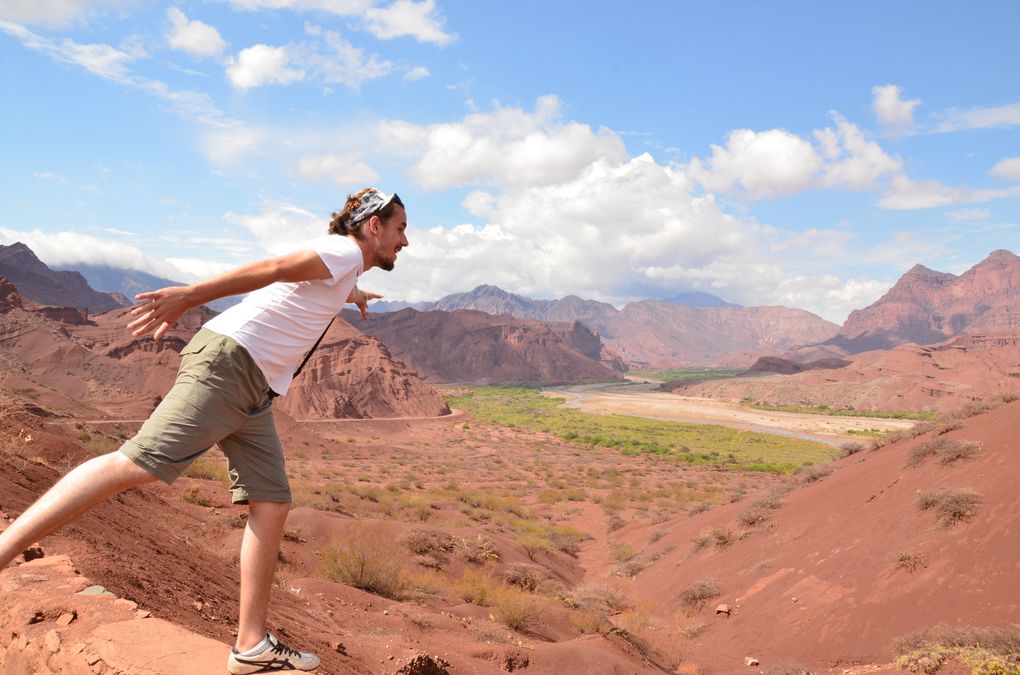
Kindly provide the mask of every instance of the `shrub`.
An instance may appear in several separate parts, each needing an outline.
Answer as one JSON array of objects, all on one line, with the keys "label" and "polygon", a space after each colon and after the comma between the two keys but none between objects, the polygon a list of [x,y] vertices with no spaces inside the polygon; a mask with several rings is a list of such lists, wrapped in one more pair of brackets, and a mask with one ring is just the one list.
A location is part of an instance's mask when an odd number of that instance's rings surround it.
[{"label": "shrub", "polygon": [[667,531],[659,529],[655,531],[650,535],[649,539],[649,543],[655,543],[662,539],[665,535]]},{"label": "shrub", "polygon": [[442,531],[419,528],[410,532],[403,541],[404,545],[412,552],[419,555],[425,555],[439,552],[446,553],[454,550],[457,544],[456,538],[449,534]]},{"label": "shrub", "polygon": [[498,552],[495,548],[495,544],[490,539],[478,534],[474,541],[467,544],[467,552],[465,556],[467,561],[478,564],[482,564],[489,560],[499,560],[500,556]]},{"label": "shrub", "polygon": [[457,595],[466,602],[481,606],[488,606],[491,598],[498,584],[486,570],[466,569],[457,585]]},{"label": "shrub", "polygon": [[621,589],[607,584],[589,584],[575,589],[568,599],[568,604],[583,610],[597,611],[609,614],[623,611],[630,608],[631,604]]},{"label": "shrub", "polygon": [[544,575],[541,568],[531,565],[518,563],[509,567],[504,576],[504,581],[508,584],[520,588],[525,591],[534,592],[538,590],[544,579]]},{"label": "shrub", "polygon": [[945,527],[952,527],[973,517],[981,501],[979,493],[969,489],[939,488],[941,489],[924,491],[919,494],[918,507],[923,510],[933,510],[936,514],[940,523]]},{"label": "shrub", "polygon": [[692,555],[709,546],[711,542],[711,537],[705,533],[700,534],[692,540],[692,546],[689,555]]},{"label": "shrub", "polygon": [[605,634],[611,631],[612,625],[602,612],[587,610],[571,614],[570,619],[572,625],[580,634]]},{"label": "shrub", "polygon": [[896,666],[915,672],[935,673],[946,660],[954,656],[961,658],[974,673],[1017,674],[1020,670],[1020,624],[1008,627],[988,628],[960,627],[952,628],[941,626],[907,635],[896,640],[892,646],[897,655]]},{"label": "shrub", "polygon": [[715,528],[711,533],[712,538],[716,547],[719,548],[726,548],[735,543],[735,535],[727,528]]},{"label": "shrub", "polygon": [[229,482],[228,472],[225,462],[212,456],[207,452],[195,460],[185,471],[183,475],[187,477],[206,480],[215,480],[225,484]]},{"label": "shrub", "polygon": [[927,567],[927,563],[924,556],[905,552],[901,552],[897,557],[896,562],[899,567],[906,569],[911,572],[913,572],[919,567]]},{"label": "shrub", "polygon": [[182,494],[182,501],[204,507],[208,507],[213,504],[203,495],[201,488],[197,485],[192,485],[185,489]]},{"label": "shrub", "polygon": [[693,506],[692,506],[688,512],[688,516],[691,517],[709,510],[713,507],[713,504],[709,502],[702,502]]},{"label": "shrub", "polygon": [[721,595],[719,583],[716,579],[700,580],[681,592],[678,597],[678,601],[683,608],[689,612],[700,610],[708,601]]},{"label": "shrub", "polygon": [[493,609],[493,615],[496,620],[513,630],[525,630],[537,616],[537,606],[535,597],[516,588],[504,585],[495,589],[490,599],[490,603]]},{"label": "shrub", "polygon": [[799,468],[796,473],[805,484],[815,482],[829,475],[834,471],[834,467],[831,465],[816,466],[812,465]]},{"label": "shrub", "polygon": [[770,518],[771,510],[759,505],[752,505],[736,516],[738,523],[746,527],[753,527],[764,523]]},{"label": "shrub", "polygon": [[629,561],[636,557],[638,553],[630,544],[611,544],[611,553],[612,557],[616,562],[621,563]]},{"label": "shrub", "polygon": [[393,547],[384,539],[360,529],[355,529],[345,541],[331,544],[323,550],[318,571],[319,576],[331,581],[347,584],[389,598],[398,598],[404,586],[403,559],[394,553]]},{"label": "shrub", "polygon": [[858,453],[866,449],[868,447],[864,443],[856,442],[848,442],[841,444],[838,458],[844,458]]},{"label": "shrub", "polygon": [[907,460],[906,466],[912,468],[919,467],[928,457],[936,457],[941,466],[946,466],[956,461],[972,458],[976,455],[980,447],[979,443],[971,441],[964,441],[942,438],[938,438],[933,440],[922,443],[911,450]]}]

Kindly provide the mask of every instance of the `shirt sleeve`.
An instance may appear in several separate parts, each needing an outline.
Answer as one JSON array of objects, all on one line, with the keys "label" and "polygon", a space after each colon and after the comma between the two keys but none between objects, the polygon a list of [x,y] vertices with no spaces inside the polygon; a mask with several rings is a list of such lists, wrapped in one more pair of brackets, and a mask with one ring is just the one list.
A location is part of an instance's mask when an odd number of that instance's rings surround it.
[{"label": "shirt sleeve", "polygon": [[337,235],[330,235],[311,241],[310,246],[319,256],[328,269],[331,275],[331,280],[324,280],[331,285],[350,278],[359,276],[362,271],[363,263],[363,257],[360,247],[347,236]]}]

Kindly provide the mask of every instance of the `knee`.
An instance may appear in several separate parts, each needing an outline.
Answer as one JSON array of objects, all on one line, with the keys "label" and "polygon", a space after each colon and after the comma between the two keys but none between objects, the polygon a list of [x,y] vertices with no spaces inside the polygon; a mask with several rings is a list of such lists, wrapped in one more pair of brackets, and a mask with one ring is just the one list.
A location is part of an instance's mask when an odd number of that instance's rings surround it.
[{"label": "knee", "polygon": [[282,522],[285,521],[291,506],[290,502],[274,502],[249,500],[249,513],[251,518],[263,519]]}]

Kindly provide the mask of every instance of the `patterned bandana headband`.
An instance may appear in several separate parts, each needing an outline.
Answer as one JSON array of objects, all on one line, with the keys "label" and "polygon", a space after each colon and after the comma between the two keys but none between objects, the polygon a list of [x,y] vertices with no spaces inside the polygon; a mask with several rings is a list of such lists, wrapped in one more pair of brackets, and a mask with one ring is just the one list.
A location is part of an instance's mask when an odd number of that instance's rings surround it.
[{"label": "patterned bandana headband", "polygon": [[389,195],[378,190],[374,190],[361,196],[359,205],[351,211],[350,222],[353,224],[359,222],[368,218],[384,208],[392,202],[403,205],[396,193]]}]

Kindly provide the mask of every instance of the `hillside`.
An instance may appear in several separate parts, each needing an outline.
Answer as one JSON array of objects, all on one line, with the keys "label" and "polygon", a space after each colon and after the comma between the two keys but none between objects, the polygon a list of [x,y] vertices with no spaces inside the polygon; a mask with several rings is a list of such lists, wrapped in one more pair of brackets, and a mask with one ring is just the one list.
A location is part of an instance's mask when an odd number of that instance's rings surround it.
[{"label": "hillside", "polygon": [[378,338],[393,354],[431,382],[525,382],[566,383],[619,378],[617,373],[599,362],[601,347],[598,337],[578,324],[549,325],[533,320],[515,318],[506,314],[497,316],[471,310],[420,312],[411,308],[391,313],[371,313],[368,321],[363,321],[351,310],[342,313],[364,333]]},{"label": "hillside", "polygon": [[115,296],[94,290],[80,273],[71,271],[54,271],[40,261],[28,247],[20,242],[8,246],[0,245],[0,274],[14,284],[23,296],[41,304],[54,306],[84,308],[95,313],[102,312],[129,304],[122,296]]}]

